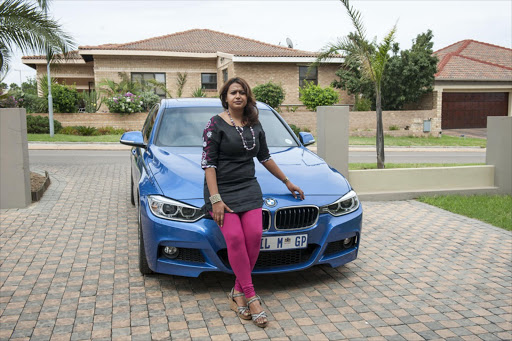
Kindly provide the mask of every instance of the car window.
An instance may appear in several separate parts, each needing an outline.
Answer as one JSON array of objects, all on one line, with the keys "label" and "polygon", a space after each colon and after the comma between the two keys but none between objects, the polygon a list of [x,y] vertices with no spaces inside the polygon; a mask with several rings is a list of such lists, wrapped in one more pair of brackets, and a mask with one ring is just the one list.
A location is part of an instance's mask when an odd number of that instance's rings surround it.
[{"label": "car window", "polygon": [[[202,147],[202,135],[207,123],[211,117],[225,110],[221,107],[190,107],[186,108],[170,108],[166,109],[162,117],[155,140],[155,144],[159,146],[167,146],[180,147],[189,146]],[[294,139],[286,128],[271,110],[259,110],[260,121],[266,134],[267,144],[270,147],[285,147],[298,146]]]},{"label": "car window", "polygon": [[156,104],[150,111],[147,117],[142,130],[144,141],[147,145],[154,124],[159,107],[159,104]]},{"label": "car window", "polygon": [[296,141],[285,126],[281,122],[273,112],[269,110],[260,110],[259,114],[259,118],[265,132],[268,147],[290,147],[298,145]]}]

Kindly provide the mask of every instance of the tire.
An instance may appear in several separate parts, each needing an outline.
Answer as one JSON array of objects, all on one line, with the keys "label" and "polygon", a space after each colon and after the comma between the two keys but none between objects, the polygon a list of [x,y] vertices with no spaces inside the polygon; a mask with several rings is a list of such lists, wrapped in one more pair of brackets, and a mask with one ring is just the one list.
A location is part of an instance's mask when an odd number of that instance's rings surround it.
[{"label": "tire", "polygon": [[131,184],[130,188],[130,192],[131,204],[135,206],[134,188],[134,186],[132,173],[131,171],[130,180],[130,184]]},{"label": "tire", "polygon": [[143,235],[140,213],[140,209],[139,207],[138,218],[138,243],[139,265],[139,269],[140,271],[143,275],[152,274],[153,272],[149,267],[147,260],[147,257],[145,251]]}]

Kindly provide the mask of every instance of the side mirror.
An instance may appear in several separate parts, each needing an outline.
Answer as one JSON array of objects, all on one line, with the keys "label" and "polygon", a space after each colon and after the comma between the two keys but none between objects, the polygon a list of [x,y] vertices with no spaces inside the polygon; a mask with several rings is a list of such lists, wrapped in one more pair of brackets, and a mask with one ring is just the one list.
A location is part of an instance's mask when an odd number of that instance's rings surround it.
[{"label": "side mirror", "polygon": [[302,144],[305,146],[312,144],[316,142],[312,134],[308,132],[299,132],[299,138]]},{"label": "side mirror", "polygon": [[120,140],[120,143],[123,144],[131,146],[136,147],[146,148],[146,144],[144,143],[143,136],[141,131],[131,131],[123,134]]}]

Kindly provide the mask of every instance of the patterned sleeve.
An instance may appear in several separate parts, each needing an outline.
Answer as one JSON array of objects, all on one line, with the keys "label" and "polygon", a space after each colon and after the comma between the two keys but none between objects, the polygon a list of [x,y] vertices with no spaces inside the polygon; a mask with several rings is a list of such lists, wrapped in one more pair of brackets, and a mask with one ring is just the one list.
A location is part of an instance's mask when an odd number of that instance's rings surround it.
[{"label": "patterned sleeve", "polygon": [[257,159],[258,159],[260,163],[264,163],[270,160],[271,158],[269,150],[267,145],[265,133],[263,129],[260,124],[261,130],[261,131],[259,135],[259,145],[260,143],[259,150],[257,155]]},{"label": "patterned sleeve", "polygon": [[201,161],[201,166],[203,169],[210,168],[217,168],[218,157],[219,145],[220,141],[219,134],[216,127],[214,117],[212,117],[205,127],[203,134],[203,151]]}]

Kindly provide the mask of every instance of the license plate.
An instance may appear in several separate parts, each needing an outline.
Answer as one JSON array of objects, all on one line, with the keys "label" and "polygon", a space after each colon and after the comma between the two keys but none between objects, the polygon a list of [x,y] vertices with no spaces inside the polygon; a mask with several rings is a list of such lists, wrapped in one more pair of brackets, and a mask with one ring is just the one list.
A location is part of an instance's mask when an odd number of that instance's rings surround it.
[{"label": "license plate", "polygon": [[275,236],[262,237],[260,247],[260,251],[278,250],[295,249],[306,248],[307,244],[308,234],[301,234],[299,235]]}]

